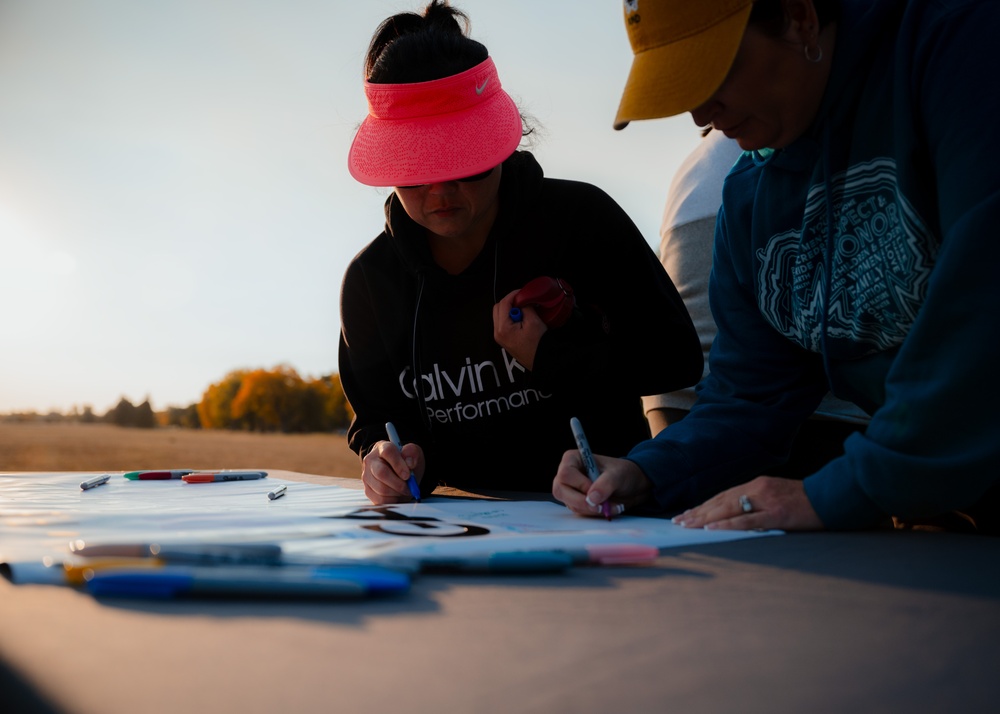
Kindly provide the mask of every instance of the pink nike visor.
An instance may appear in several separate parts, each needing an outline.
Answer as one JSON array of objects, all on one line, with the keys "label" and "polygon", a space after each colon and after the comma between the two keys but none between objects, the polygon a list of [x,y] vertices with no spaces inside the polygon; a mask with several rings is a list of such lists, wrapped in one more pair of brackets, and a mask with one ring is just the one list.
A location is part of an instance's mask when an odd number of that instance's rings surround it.
[{"label": "pink nike visor", "polygon": [[520,114],[514,102],[502,88],[492,59],[488,58],[480,64],[459,74],[425,82],[398,84],[364,83],[369,112],[356,134],[349,152],[348,163],[350,174],[362,184],[384,187],[407,186],[456,180],[490,170],[504,161],[517,149],[523,134]]}]

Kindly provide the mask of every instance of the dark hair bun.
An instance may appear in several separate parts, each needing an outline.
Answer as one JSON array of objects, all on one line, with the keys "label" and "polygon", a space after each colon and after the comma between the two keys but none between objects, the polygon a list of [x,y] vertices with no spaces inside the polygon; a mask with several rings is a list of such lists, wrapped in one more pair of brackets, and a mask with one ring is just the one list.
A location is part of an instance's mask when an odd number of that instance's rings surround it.
[{"label": "dark hair bun", "polygon": [[434,0],[425,8],[423,15],[407,12],[388,17],[377,29],[369,45],[364,69],[366,80],[375,83],[407,83],[427,81],[457,74],[477,65],[489,56],[485,46],[469,38],[466,34],[470,26],[468,15],[439,0]]}]

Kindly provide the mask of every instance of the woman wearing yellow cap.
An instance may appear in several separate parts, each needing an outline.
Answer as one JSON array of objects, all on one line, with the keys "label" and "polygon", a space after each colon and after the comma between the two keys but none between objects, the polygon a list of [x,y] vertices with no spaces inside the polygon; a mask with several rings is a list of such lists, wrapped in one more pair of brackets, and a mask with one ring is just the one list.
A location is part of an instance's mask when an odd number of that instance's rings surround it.
[{"label": "woman wearing yellow cap", "polygon": [[[991,164],[999,146],[994,133],[974,125],[1000,116],[1000,57],[994,47],[1000,24],[996,3],[975,0],[631,0],[625,3],[626,25],[635,56],[615,124],[682,113],[735,139],[745,152],[726,179],[716,233],[710,307],[719,329],[696,404],[687,418],[633,449],[625,460],[600,459],[604,476],[591,486],[574,451],[564,456],[553,490],[573,511],[592,514],[602,501],[654,505],[688,527],[815,529],[871,528],[891,521],[952,523],[996,533],[1000,516],[1000,329],[1000,283],[993,274],[1000,263],[1000,175]],[[847,439],[844,454],[800,482],[758,476],[783,460],[799,425],[828,390],[872,414],[867,431]]]},{"label": "woman wearing yellow cap", "polygon": [[[350,263],[343,283],[340,376],[356,415],[348,434],[350,446],[360,454],[366,494],[376,503],[399,502],[430,493],[438,482],[467,490],[549,491],[561,454],[573,445],[570,417],[580,419],[609,452],[623,454],[649,433],[641,408],[640,396],[695,383],[700,376],[702,360],[696,333],[679,296],[644,238],[617,204],[595,186],[546,178],[530,152],[517,150],[523,134],[520,112],[504,90],[487,48],[462,33],[462,13],[435,1],[421,14],[405,13],[388,18],[372,39],[365,68],[365,90],[370,109],[350,148],[349,171],[364,184],[394,188],[385,205],[385,230]],[[389,439],[388,421],[396,427],[398,438]],[[408,486],[411,470],[420,489]]]}]

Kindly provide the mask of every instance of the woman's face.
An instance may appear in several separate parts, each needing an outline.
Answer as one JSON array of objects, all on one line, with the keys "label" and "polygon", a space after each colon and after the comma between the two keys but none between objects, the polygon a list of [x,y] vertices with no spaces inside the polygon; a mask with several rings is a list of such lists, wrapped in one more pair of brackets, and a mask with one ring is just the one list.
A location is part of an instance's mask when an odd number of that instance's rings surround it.
[{"label": "woman's face", "polygon": [[498,196],[502,167],[497,165],[485,178],[471,181],[450,181],[410,187],[396,187],[395,192],[409,217],[434,235],[450,239],[485,239],[497,215],[499,202]]},{"label": "woman's face", "polygon": [[736,141],[745,150],[785,147],[801,136],[811,125],[820,105],[828,76],[829,58],[818,64],[807,61],[803,51],[803,42],[789,33],[783,37],[769,36],[750,24],[745,32],[734,62],[724,82],[708,101],[691,111],[692,118],[698,126],[710,125]]}]

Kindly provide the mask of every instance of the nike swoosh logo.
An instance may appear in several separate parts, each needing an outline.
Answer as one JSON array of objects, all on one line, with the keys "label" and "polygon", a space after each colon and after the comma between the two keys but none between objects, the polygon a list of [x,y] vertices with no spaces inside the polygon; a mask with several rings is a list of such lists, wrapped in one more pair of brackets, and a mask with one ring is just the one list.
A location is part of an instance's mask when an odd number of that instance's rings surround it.
[{"label": "nike swoosh logo", "polygon": [[490,78],[487,78],[483,83],[482,85],[477,85],[475,89],[477,95],[481,95],[488,83]]}]

